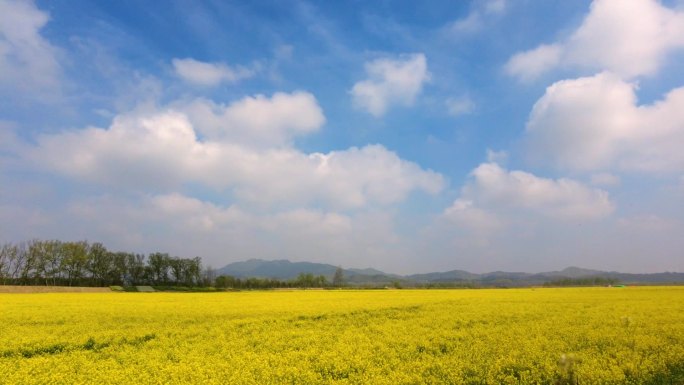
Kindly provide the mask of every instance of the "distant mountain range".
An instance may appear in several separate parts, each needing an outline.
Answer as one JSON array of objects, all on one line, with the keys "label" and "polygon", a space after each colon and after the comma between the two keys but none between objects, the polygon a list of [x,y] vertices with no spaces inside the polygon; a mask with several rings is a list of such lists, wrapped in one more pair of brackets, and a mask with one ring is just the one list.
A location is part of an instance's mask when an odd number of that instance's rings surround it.
[{"label": "distant mountain range", "polygon": [[[461,270],[420,274],[402,275],[389,274],[373,268],[357,269],[350,268],[343,269],[345,280],[350,285],[387,285],[391,284],[414,285],[422,285],[457,284],[479,286],[517,286],[540,285],[545,283],[564,279],[601,278],[611,279],[624,283],[684,283],[684,273],[669,272],[646,274],[635,274],[585,269],[577,267],[568,267],[563,270],[539,273],[509,272],[498,271],[481,274],[476,274]],[[303,273],[326,276],[330,281],[338,267],[330,264],[307,262],[291,262],[287,260],[276,260],[270,261],[258,259],[231,263],[217,270],[217,275],[228,275],[238,278],[272,278],[282,280],[291,280]]]}]

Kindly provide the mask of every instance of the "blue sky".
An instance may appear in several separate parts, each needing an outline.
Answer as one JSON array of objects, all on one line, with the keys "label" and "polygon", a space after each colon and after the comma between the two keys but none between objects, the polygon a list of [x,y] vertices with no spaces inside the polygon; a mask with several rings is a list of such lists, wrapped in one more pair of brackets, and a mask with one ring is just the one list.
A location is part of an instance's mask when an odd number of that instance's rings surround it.
[{"label": "blue sky", "polygon": [[0,1],[0,242],[16,242],[33,238],[101,241],[111,249],[141,252],[162,251],[181,256],[198,256],[214,267],[249,258],[306,260],[352,267],[370,266],[397,273],[458,269],[480,272],[497,270],[542,271],[574,266],[632,272],[684,271],[684,87],[684,1],[614,0],[555,2],[513,0],[332,2],[126,1]]}]

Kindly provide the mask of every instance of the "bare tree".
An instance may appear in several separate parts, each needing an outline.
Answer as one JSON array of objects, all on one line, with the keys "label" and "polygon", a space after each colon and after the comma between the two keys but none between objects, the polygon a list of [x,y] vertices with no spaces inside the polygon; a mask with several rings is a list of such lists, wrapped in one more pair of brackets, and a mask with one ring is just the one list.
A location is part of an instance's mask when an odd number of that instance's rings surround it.
[{"label": "bare tree", "polygon": [[64,255],[61,261],[61,269],[65,275],[69,286],[79,282],[83,277],[84,271],[88,263],[88,251],[89,247],[87,242],[83,241],[79,242],[65,242],[62,247]]},{"label": "bare tree", "polygon": [[10,274],[13,264],[15,260],[17,251],[17,247],[9,243],[4,243],[0,249],[0,280],[4,286],[10,278]]},{"label": "bare tree", "polygon": [[332,285],[336,287],[340,287],[344,285],[344,274],[343,269],[339,266],[338,266],[335,271],[333,278]]}]

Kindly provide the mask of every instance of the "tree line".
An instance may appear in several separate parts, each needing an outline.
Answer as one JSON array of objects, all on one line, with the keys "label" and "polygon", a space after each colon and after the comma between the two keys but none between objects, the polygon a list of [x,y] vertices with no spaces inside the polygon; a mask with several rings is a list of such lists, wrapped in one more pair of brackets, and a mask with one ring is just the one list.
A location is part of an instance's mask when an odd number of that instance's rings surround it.
[{"label": "tree line", "polygon": [[323,275],[314,275],[310,273],[303,273],[293,280],[282,280],[267,278],[240,278],[224,275],[216,277],[215,271],[210,267],[203,268],[200,257],[190,258],[172,257],[167,253],[155,252],[147,255],[127,252],[115,252],[109,250],[100,242],[91,243],[84,241],[32,240],[26,242],[0,244],[0,284],[5,285],[87,286],[138,286],[145,285],[170,288],[175,286],[192,287],[214,287],[222,289],[316,288],[342,286],[344,281],[343,270],[338,267],[331,282]]},{"label": "tree line", "polygon": [[555,287],[578,286],[603,286],[616,285],[620,283],[619,279],[597,276],[590,276],[592,277],[570,278],[561,278],[554,280],[545,282],[542,286],[549,287]]},{"label": "tree line", "polygon": [[173,285],[196,286],[204,285],[207,278],[202,269],[200,257],[190,258],[173,257],[166,253],[155,252],[148,255],[125,252],[110,252],[103,244],[84,241],[67,242],[56,240],[32,240],[27,242],[13,243],[6,243],[0,246],[0,282],[4,285],[51,285],[56,286],[163,285]]},{"label": "tree line", "polygon": [[338,275],[334,277],[332,282],[327,279],[324,275],[316,275],[309,273],[300,273],[297,278],[290,280],[281,280],[269,278],[258,278],[254,277],[246,278],[240,278],[227,275],[220,275],[214,279],[214,285],[216,288],[231,289],[259,289],[282,288],[314,288],[339,287],[343,285],[341,278],[337,279]]}]

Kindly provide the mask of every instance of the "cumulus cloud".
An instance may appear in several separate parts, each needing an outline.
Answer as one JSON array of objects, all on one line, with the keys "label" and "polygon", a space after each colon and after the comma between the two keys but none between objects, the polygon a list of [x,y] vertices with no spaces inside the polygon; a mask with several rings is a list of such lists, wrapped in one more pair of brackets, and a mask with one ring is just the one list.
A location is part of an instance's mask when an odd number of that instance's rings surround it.
[{"label": "cumulus cloud", "polygon": [[178,102],[174,104],[174,108],[184,112],[188,117],[195,128],[204,136],[211,139],[264,147],[287,144],[295,137],[311,133],[319,130],[326,120],[322,110],[312,94],[300,91],[289,94],[278,92],[269,98],[263,95],[244,98],[229,105],[222,105],[206,99],[199,99],[188,102]]},{"label": "cumulus cloud", "polygon": [[240,80],[254,76],[256,71],[253,69],[242,67],[231,67],[223,63],[213,63],[198,61],[191,58],[179,59],[175,58],[172,62],[176,75],[183,80],[194,85],[211,87],[216,86],[222,83],[235,83]]},{"label": "cumulus cloud", "polygon": [[684,11],[669,8],[655,0],[635,0],[631,1],[613,0],[596,0],[592,4],[589,12],[581,24],[567,39],[548,45],[542,45],[532,50],[515,54],[508,62],[505,67],[508,73],[522,80],[531,80],[547,71],[560,66],[570,66],[595,70],[608,70],[628,78],[656,73],[671,51],[684,48]]},{"label": "cumulus cloud", "polygon": [[251,221],[250,215],[242,210],[234,206],[226,207],[221,207],[213,203],[204,201],[178,193],[169,193],[146,198],[144,203],[148,206],[146,211],[159,219],[171,219],[175,224],[184,228],[192,228],[202,232],[207,232],[223,228],[235,224],[245,225]]},{"label": "cumulus cloud", "polygon": [[389,107],[393,105],[412,106],[417,96],[421,91],[424,83],[429,80],[430,75],[427,69],[427,62],[424,54],[403,55],[397,59],[379,59],[366,63],[365,67],[368,79],[358,82],[354,85],[351,91],[354,105],[367,111],[374,116],[379,117],[384,115]]},{"label": "cumulus cloud", "polygon": [[226,207],[178,193],[169,193],[160,195],[146,197],[142,202],[147,213],[153,217],[155,221],[170,220],[180,229],[193,228],[199,233],[212,234],[226,232],[236,232],[238,228],[277,233],[287,232],[306,235],[306,237],[343,235],[351,232],[351,217],[342,214],[312,209],[299,208],[283,211],[258,215],[234,205]]},{"label": "cumulus cloud", "polygon": [[481,208],[477,207],[474,201],[462,198],[459,198],[448,208],[444,211],[443,216],[450,221],[454,222],[461,227],[472,230],[479,234],[480,233],[486,234],[501,228],[503,224],[503,220],[493,213]]},{"label": "cumulus cloud", "polygon": [[58,86],[60,67],[56,58],[56,49],[46,40],[41,36],[40,31],[47,23],[50,15],[38,9],[32,1],[0,0],[0,86],[7,87],[20,91],[51,90]]},{"label": "cumulus cloud", "polygon": [[555,179],[542,178],[523,171],[509,171],[494,163],[483,163],[472,171],[471,178],[462,189],[461,196],[443,213],[444,217],[456,222],[462,226],[480,231],[491,231],[499,228],[512,218],[538,217],[564,221],[587,220],[596,220],[610,215],[614,210],[614,205],[605,191],[588,187],[579,182],[567,178]]},{"label": "cumulus cloud", "polygon": [[605,191],[590,188],[576,181],[564,178],[558,179],[552,179],[542,178],[523,171],[508,171],[494,163],[486,163],[479,166],[472,172],[473,181],[464,188],[464,196],[471,197],[484,204],[510,208],[530,210],[542,215],[564,219],[595,219],[607,216],[614,210],[614,206]]},{"label": "cumulus cloud", "polygon": [[603,170],[613,168],[631,171],[650,171],[667,172],[684,170],[684,115],[684,87],[671,90],[663,99],[648,105],[638,105],[635,93],[636,85],[622,80],[616,75],[609,73],[602,73],[594,76],[558,82],[548,87],[545,93],[535,104],[528,121],[526,130],[529,153],[539,161],[564,169],[583,171]]},{"label": "cumulus cloud", "polygon": [[[133,113],[116,117],[109,128],[89,128],[39,136],[35,147],[28,149],[26,154],[35,164],[78,179],[140,191],[173,191],[186,183],[197,183],[219,191],[230,191],[240,201],[259,205],[274,206],[324,205],[335,208],[361,208],[372,204],[387,205],[400,202],[415,189],[437,194],[444,184],[442,176],[401,158],[381,145],[373,145],[326,153],[304,153],[289,145],[255,146],[234,140],[229,136],[208,136],[200,138],[192,121],[186,114],[173,109],[159,111]],[[310,129],[320,123],[322,118],[302,121],[296,114],[284,113],[274,97],[271,101],[249,98],[223,109],[224,113],[231,116],[231,109],[236,108],[238,118],[244,109],[256,116],[256,122],[244,122],[237,118],[226,119],[235,126],[216,124],[216,128],[223,127],[228,130],[254,130],[264,126],[282,136],[294,127]],[[270,124],[269,116],[274,119],[284,119],[274,126]]]},{"label": "cumulus cloud", "polygon": [[531,50],[515,54],[505,65],[505,69],[509,74],[517,77],[522,81],[527,82],[535,79],[550,68],[557,66],[561,61],[563,50],[561,46],[557,44],[543,45]]},{"label": "cumulus cloud", "polygon": [[584,253],[577,254],[577,245],[597,235],[596,229],[610,226],[610,217],[615,208],[607,192],[587,186],[577,181],[564,178],[554,179],[537,176],[525,171],[509,170],[494,162],[482,163],[471,172],[457,199],[437,217],[425,232],[426,248],[440,250],[437,254],[447,256],[447,260],[457,260],[460,266],[477,266],[478,271],[492,271],[497,266],[517,271],[527,265],[539,272],[544,264],[562,266],[570,258],[591,261]]}]

